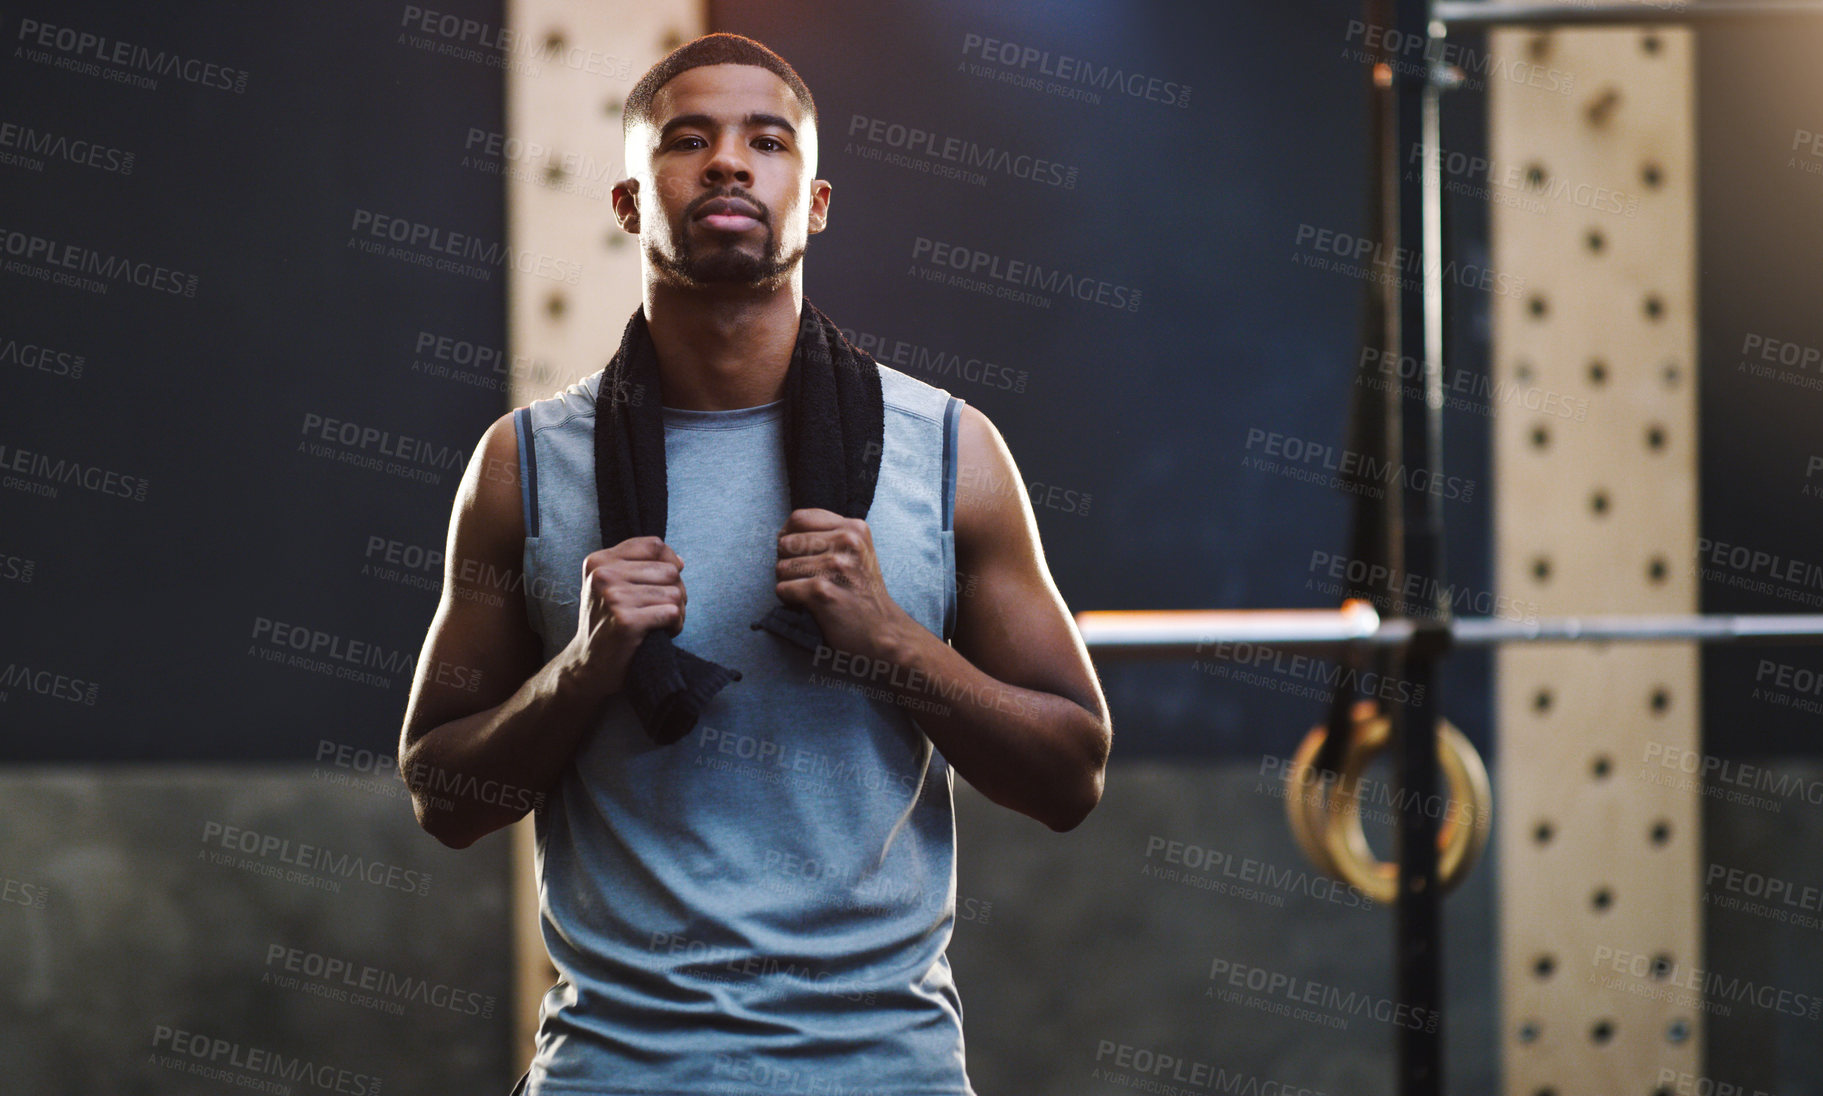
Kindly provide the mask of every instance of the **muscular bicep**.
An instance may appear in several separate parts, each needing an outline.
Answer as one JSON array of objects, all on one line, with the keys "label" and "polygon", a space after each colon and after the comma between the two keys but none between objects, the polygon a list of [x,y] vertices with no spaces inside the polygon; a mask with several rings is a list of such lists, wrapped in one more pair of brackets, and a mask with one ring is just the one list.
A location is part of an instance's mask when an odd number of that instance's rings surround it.
[{"label": "muscular bicep", "polygon": [[979,410],[965,404],[960,421],[955,529],[959,599],[952,643],[955,649],[986,674],[1009,684],[1067,697],[1106,722],[1108,714],[1103,694],[1074,621],[1047,568],[1032,507],[1014,459],[996,428]]},{"label": "muscular bicep", "polygon": [[442,595],[418,660],[400,742],[400,757],[421,735],[441,724],[501,704],[544,664],[542,642],[527,620],[523,575],[524,528],[517,441],[511,413],[489,426],[466,469],[455,500],[446,544]]}]

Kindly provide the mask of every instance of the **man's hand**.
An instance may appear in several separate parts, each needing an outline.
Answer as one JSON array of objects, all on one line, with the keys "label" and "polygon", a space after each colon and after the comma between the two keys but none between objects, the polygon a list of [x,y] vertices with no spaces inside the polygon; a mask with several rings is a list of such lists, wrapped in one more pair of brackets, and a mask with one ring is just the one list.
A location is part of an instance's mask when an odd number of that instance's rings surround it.
[{"label": "man's hand", "polygon": [[578,626],[571,652],[580,675],[605,696],[620,691],[633,654],[649,631],[663,628],[676,638],[683,626],[688,596],[680,576],[684,561],[658,537],[646,536],[627,539],[612,547],[595,551],[584,558]]},{"label": "man's hand", "polygon": [[878,658],[890,658],[918,624],[889,595],[878,564],[869,527],[863,519],[844,517],[826,509],[806,508],[792,511],[778,539],[777,593],[782,602],[808,610],[817,621],[827,645],[835,649]]}]

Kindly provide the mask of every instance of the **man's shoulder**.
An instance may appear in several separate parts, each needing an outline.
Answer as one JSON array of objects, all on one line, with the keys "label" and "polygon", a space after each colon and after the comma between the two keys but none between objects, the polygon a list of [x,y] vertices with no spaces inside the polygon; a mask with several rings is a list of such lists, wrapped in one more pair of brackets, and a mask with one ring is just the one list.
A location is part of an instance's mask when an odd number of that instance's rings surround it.
[{"label": "man's shoulder", "polygon": [[883,404],[889,410],[942,422],[952,396],[950,392],[883,363],[877,363],[881,377]]}]

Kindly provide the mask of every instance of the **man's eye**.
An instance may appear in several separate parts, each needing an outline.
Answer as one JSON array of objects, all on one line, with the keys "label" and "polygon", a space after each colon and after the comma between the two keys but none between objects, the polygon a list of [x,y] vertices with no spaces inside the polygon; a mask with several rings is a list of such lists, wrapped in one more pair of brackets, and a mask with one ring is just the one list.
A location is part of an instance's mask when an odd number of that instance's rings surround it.
[{"label": "man's eye", "polygon": [[755,145],[769,151],[783,151],[786,147],[782,142],[775,138],[767,136],[756,139]]},{"label": "man's eye", "polygon": [[699,145],[704,145],[702,138],[693,135],[681,137],[674,142],[672,147],[679,148],[695,147]]}]

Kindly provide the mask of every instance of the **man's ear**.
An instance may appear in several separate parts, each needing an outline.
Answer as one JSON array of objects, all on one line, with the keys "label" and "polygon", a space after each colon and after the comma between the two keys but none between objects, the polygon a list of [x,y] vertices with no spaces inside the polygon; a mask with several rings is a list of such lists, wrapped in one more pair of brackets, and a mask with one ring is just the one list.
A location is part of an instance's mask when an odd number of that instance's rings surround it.
[{"label": "man's ear", "polygon": [[832,188],[826,180],[812,180],[811,189],[811,201],[808,219],[808,230],[812,233],[822,232],[826,226],[828,209]]},{"label": "man's ear", "polygon": [[638,235],[640,227],[637,199],[638,179],[628,178],[618,183],[612,188],[611,197],[615,218],[622,229],[628,233]]}]

